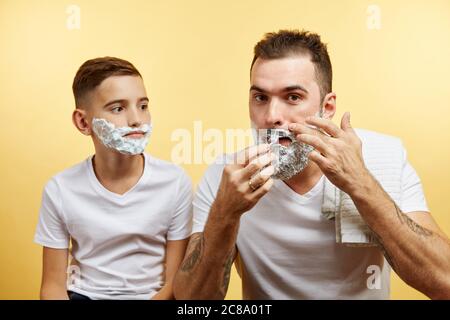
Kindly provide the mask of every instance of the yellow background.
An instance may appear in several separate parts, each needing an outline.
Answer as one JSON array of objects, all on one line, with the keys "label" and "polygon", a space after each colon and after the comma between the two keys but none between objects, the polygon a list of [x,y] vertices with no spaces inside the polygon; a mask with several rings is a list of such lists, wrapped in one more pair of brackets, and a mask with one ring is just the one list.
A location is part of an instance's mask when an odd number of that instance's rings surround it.
[{"label": "yellow background", "polygon": [[[77,132],[71,122],[73,103],[71,84],[76,70],[86,59],[108,55],[129,59],[143,74],[150,100],[155,130],[148,151],[158,157],[169,160],[173,143],[169,137],[176,128],[192,129],[194,120],[203,120],[203,128],[247,128],[249,123],[247,107],[248,79],[253,46],[265,32],[288,28],[305,28],[319,33],[328,44],[334,70],[334,90],[337,94],[338,112],[336,122],[346,110],[351,111],[353,125],[401,137],[407,147],[410,161],[421,176],[430,209],[438,223],[446,233],[450,233],[448,190],[450,156],[448,127],[450,115],[450,4],[449,0],[417,1],[368,1],[364,0],[312,1],[295,0],[291,1],[213,1],[209,0],[169,1],[10,1],[0,0],[0,7],[0,151],[1,182],[0,187],[0,299],[34,299],[38,297],[41,269],[41,247],[32,243],[43,186],[52,175],[84,159],[94,151],[91,141]],[[405,299],[425,297],[393,276],[392,298]],[[65,26],[69,15],[65,11],[71,3],[81,8],[81,29],[71,31]],[[381,10],[381,30],[370,30],[367,26],[369,4],[377,4]],[[207,165],[183,165],[196,185]],[[234,272],[227,298],[240,298],[240,281]]]}]

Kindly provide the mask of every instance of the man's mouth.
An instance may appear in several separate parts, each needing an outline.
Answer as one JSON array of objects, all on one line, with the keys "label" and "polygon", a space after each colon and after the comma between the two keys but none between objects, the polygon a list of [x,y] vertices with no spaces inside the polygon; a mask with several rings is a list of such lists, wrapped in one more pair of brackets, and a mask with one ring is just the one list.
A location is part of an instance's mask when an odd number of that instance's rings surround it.
[{"label": "man's mouth", "polygon": [[292,142],[290,138],[286,137],[280,137],[278,141],[279,144],[286,147],[290,145]]}]

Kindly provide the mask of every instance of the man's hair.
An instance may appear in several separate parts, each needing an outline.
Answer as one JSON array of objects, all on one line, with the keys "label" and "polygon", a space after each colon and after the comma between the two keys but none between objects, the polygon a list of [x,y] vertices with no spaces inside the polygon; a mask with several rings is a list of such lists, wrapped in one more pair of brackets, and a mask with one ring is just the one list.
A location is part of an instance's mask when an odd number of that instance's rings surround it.
[{"label": "man's hair", "polygon": [[275,33],[266,33],[263,39],[257,43],[254,49],[254,56],[250,70],[252,69],[257,58],[266,59],[279,59],[298,54],[304,54],[309,55],[315,68],[316,81],[318,82],[322,100],[327,93],[332,92],[332,65],[327,50],[326,44],[322,43],[318,34],[302,30],[281,30]]},{"label": "man's hair", "polygon": [[76,107],[83,105],[86,101],[85,99],[87,94],[101,84],[103,80],[104,80],[111,76],[130,75],[142,77],[138,70],[129,62],[125,60],[113,57],[102,57],[88,60],[81,65],[76,74],[73,83],[72,88],[75,100]]}]

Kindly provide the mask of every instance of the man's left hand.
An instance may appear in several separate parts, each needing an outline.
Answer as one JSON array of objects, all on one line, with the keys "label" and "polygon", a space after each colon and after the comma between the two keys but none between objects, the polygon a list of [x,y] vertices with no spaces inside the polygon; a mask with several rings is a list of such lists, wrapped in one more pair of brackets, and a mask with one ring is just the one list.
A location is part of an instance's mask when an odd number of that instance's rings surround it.
[{"label": "man's left hand", "polygon": [[309,159],[317,164],[326,177],[337,187],[350,195],[364,185],[372,177],[365,166],[362,154],[362,142],[356,134],[350,123],[350,113],[346,112],[341,119],[341,129],[330,120],[318,117],[308,117],[305,123],[319,128],[315,129],[303,124],[295,123],[289,125],[289,130],[295,134],[298,141],[311,145],[316,149],[309,154]]}]

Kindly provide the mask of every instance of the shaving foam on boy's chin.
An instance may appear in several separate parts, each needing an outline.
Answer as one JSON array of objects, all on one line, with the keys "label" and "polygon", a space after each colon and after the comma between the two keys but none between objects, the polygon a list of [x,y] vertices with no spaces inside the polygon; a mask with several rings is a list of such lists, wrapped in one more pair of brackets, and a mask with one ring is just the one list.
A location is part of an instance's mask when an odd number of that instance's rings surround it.
[{"label": "shaving foam on boy's chin", "polygon": [[[115,150],[123,154],[131,155],[135,155],[143,153],[148,143],[152,131],[152,127],[151,123],[147,124],[144,124],[138,128],[128,127],[116,127],[113,123],[109,122],[105,119],[94,118],[92,122],[93,131],[102,143],[107,147]],[[143,136],[139,139],[125,136],[133,132],[142,132]]]}]

